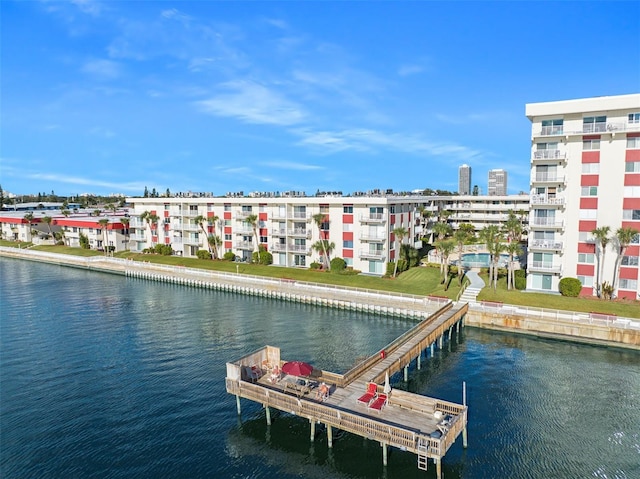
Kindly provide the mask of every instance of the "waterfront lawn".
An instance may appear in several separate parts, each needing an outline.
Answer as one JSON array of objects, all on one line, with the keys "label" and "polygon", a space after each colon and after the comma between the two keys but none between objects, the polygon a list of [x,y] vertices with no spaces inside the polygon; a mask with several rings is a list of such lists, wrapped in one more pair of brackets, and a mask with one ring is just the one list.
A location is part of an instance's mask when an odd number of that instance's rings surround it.
[{"label": "waterfront lawn", "polygon": [[291,268],[225,261],[201,260],[194,258],[186,258],[175,256],[167,256],[132,253],[115,253],[115,257],[129,258],[138,261],[148,261],[154,263],[203,269],[215,271],[253,275],[276,278],[280,278],[355,288],[368,289],[423,296],[430,295],[446,296],[456,300],[459,290],[455,277],[451,280],[449,289],[445,292],[443,287],[440,283],[438,269],[425,267],[415,268],[403,273],[396,278],[383,278],[359,274],[340,274],[300,268]]},{"label": "waterfront lawn", "polygon": [[0,240],[0,246],[8,247],[13,248],[26,248],[32,246],[32,242],[12,241],[4,240]]},{"label": "waterfront lawn", "polygon": [[61,254],[73,255],[83,257],[104,256],[104,252],[96,251],[98,250],[87,249],[76,247],[72,247],[60,245],[39,245],[29,249],[37,251],[41,251],[54,253]]},{"label": "waterfront lawn", "polygon": [[[515,305],[549,309],[554,309],[581,312],[595,312],[616,315],[622,317],[640,318],[640,301],[610,301],[586,297],[574,298],[551,294],[527,292],[506,289],[506,278],[499,278],[497,292],[487,286],[480,293],[477,298],[478,301],[492,301]],[[488,284],[488,278],[487,274],[481,274],[482,279]]]}]

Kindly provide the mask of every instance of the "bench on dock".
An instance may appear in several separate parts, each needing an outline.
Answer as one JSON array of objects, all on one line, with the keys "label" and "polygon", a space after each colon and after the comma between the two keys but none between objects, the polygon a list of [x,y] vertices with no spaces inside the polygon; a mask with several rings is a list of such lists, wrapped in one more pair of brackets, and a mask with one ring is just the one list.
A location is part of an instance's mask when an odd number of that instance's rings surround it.
[{"label": "bench on dock", "polygon": [[424,397],[417,397],[415,395],[399,390],[394,389],[390,394],[388,398],[388,405],[398,407],[425,414],[434,414],[436,411],[436,402]]}]

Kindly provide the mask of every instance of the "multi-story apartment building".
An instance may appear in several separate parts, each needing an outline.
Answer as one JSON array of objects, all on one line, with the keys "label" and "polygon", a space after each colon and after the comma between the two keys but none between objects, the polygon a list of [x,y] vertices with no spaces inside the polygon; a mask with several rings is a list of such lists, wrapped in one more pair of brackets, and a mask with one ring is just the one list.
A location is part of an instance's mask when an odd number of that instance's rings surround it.
[{"label": "multi-story apartment building", "polygon": [[[322,238],[334,245],[330,257],[342,257],[348,265],[367,274],[382,275],[386,270],[386,263],[394,261],[400,248],[393,231],[401,227],[407,230],[402,242],[419,249],[428,230],[419,210],[431,211],[434,218],[441,210],[450,211],[448,221],[455,227],[462,222],[472,223],[478,230],[489,224],[501,224],[506,218],[509,210],[528,212],[528,195],[510,197],[448,196],[379,196],[260,197],[132,198],[127,200],[133,207],[130,225],[130,250],[139,251],[154,244],[170,244],[177,254],[192,257],[201,249],[207,249],[207,237],[212,233],[222,238],[221,255],[230,250],[246,261],[256,249],[256,241],[272,253],[275,265],[307,267],[314,261],[320,261],[322,252],[312,247]],[[315,215],[322,215],[321,228],[314,221]],[[255,219],[256,230],[251,223],[251,219]]]},{"label": "multi-story apartment building", "polygon": [[[582,295],[593,295],[598,281],[598,266],[602,266],[600,282],[606,281],[613,285],[617,255],[615,238],[610,241],[603,256],[591,233],[595,228],[610,227],[611,238],[618,228],[631,227],[640,231],[640,94],[624,95],[530,104],[526,104],[526,114],[532,123],[530,230],[529,235],[527,289],[558,292],[558,281],[563,277],[577,277],[583,283]],[[638,258],[640,254],[639,238],[637,234],[620,262],[619,279],[615,293],[617,297],[637,299],[640,291],[638,283]]]},{"label": "multi-story apartment building", "polygon": [[502,169],[493,169],[488,171],[488,188],[487,192],[489,196],[503,196],[507,195],[507,172]]},{"label": "multi-story apartment building", "polygon": [[472,168],[468,165],[464,164],[459,167],[458,190],[458,195],[470,195],[472,191],[471,192],[472,174]]}]

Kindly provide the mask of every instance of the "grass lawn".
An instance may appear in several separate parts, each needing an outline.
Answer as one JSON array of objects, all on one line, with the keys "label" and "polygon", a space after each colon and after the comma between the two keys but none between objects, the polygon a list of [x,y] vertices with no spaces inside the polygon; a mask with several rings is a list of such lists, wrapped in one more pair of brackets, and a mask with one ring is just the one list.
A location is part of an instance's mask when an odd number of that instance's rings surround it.
[{"label": "grass lawn", "polygon": [[[507,291],[506,286],[506,278],[501,278],[498,282],[497,292],[487,287],[482,290],[476,299],[480,300],[502,302],[508,304],[535,307],[539,308],[567,310],[581,312],[596,312],[610,314],[625,317],[640,318],[640,302],[627,300],[607,301],[589,297],[582,297],[574,298],[542,293],[532,293],[515,290]],[[481,278],[488,284],[488,276],[484,273]]]}]

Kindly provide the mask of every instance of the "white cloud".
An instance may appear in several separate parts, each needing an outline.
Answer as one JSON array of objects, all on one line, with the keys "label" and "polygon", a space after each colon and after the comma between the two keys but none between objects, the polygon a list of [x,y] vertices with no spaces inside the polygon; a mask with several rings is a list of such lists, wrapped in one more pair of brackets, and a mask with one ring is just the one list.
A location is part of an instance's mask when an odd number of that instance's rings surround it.
[{"label": "white cloud", "polygon": [[420,73],[426,70],[424,66],[414,64],[412,65],[403,65],[399,68],[398,73],[399,76],[407,76]]},{"label": "white cloud", "polygon": [[100,59],[98,60],[92,60],[85,63],[82,67],[82,71],[97,78],[105,80],[111,80],[116,79],[121,76],[121,67],[119,63],[111,60]]},{"label": "white cloud", "polygon": [[205,113],[226,117],[232,117],[244,122],[250,123],[280,125],[284,126],[297,124],[302,122],[306,115],[298,105],[288,100],[277,92],[257,83],[248,81],[233,81],[222,85],[225,89],[232,90],[231,93],[218,95],[206,100],[194,103]]},{"label": "white cloud", "polygon": [[82,185],[85,186],[107,188],[115,190],[121,190],[138,192],[143,190],[145,186],[143,183],[123,182],[119,181],[113,182],[104,181],[93,178],[76,177],[53,173],[26,173],[24,177],[35,180],[53,181],[66,184]]},{"label": "white cloud", "polygon": [[71,3],[77,7],[80,11],[86,14],[93,16],[98,16],[102,12],[103,6],[100,2],[93,0],[71,0]]},{"label": "white cloud", "polygon": [[261,164],[272,168],[301,171],[318,170],[325,169],[320,166],[294,162],[286,161],[269,161],[261,163]]}]

